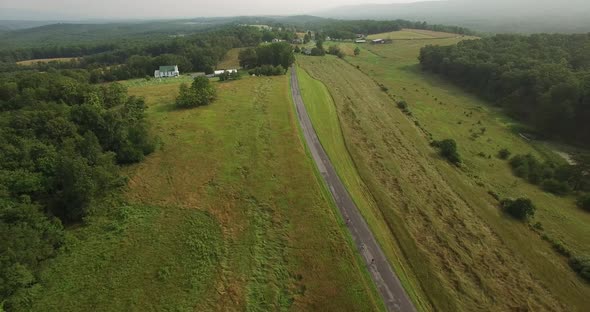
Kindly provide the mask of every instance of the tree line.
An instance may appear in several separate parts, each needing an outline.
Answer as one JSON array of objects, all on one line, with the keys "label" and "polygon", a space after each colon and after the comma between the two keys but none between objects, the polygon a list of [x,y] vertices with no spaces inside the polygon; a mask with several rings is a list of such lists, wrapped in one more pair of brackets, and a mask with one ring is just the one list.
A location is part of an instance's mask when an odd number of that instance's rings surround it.
[{"label": "tree line", "polygon": [[27,293],[36,283],[41,262],[55,255],[57,250],[64,245],[64,225],[80,222],[117,188],[126,183],[119,171],[119,165],[138,162],[155,149],[155,141],[149,134],[149,126],[144,115],[146,106],[142,98],[128,97],[126,88],[120,84],[98,85],[89,84],[89,74],[82,70],[66,70],[52,73],[18,73],[12,76],[0,78],[0,166],[0,299],[5,309],[14,310],[27,300]]},{"label": "tree line", "polygon": [[248,48],[241,51],[240,52],[238,57],[240,66],[241,66],[245,69],[249,69],[252,73],[259,75],[274,75],[281,71],[283,75],[287,69],[294,63],[295,59],[292,46],[286,42],[277,42],[279,43],[265,44],[261,45],[255,48]]},{"label": "tree line", "polygon": [[498,35],[484,39],[463,41],[453,46],[427,46],[421,50],[419,58],[422,68],[439,74],[465,88],[502,107],[512,116],[534,127],[539,134],[584,145],[590,147],[590,68],[590,34],[573,35],[553,34],[540,34],[531,36],[511,35]]}]

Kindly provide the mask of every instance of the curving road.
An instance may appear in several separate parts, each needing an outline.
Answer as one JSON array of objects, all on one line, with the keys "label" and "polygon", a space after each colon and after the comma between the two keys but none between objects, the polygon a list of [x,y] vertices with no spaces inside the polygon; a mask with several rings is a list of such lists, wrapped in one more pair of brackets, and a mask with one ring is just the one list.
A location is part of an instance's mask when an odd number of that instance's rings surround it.
[{"label": "curving road", "polygon": [[351,234],[355,244],[362,256],[388,310],[404,312],[416,310],[413,305],[387,260],[382,250],[376,241],[373,235],[337,174],[318,138],[305,107],[300,93],[295,66],[291,70],[291,88],[293,100],[295,104],[299,122],[303,131],[304,137],[313,159],[331,193],[342,216],[346,220],[346,224]]}]

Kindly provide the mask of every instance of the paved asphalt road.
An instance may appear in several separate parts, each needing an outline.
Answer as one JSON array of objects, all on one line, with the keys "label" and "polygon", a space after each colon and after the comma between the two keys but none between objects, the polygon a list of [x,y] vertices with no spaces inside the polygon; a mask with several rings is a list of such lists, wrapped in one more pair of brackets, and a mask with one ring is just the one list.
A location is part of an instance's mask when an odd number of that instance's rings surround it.
[{"label": "paved asphalt road", "polygon": [[384,254],[357,208],[337,174],[326,153],[321,145],[304,105],[300,92],[294,65],[291,71],[291,90],[298,117],[307,145],[320,172],[329,188],[338,208],[342,215],[353,238],[355,244],[362,256],[388,310],[393,311],[415,311],[414,307],[388,262]]}]

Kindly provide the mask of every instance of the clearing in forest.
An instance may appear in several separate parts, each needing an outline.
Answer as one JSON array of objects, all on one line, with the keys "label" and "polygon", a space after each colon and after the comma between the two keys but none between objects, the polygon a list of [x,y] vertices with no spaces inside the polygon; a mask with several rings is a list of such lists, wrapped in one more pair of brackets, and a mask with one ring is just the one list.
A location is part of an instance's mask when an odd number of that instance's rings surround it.
[{"label": "clearing in forest", "polygon": [[230,49],[221,61],[217,66],[218,69],[237,69],[240,67],[239,62],[239,58],[238,60],[239,52],[244,49],[242,48],[232,48],[234,49]]},{"label": "clearing in forest", "polygon": [[38,59],[26,60],[17,62],[17,64],[22,65],[33,65],[37,63],[41,63],[58,62],[69,62],[69,61],[77,59],[76,57],[65,57],[63,58],[52,58]]}]

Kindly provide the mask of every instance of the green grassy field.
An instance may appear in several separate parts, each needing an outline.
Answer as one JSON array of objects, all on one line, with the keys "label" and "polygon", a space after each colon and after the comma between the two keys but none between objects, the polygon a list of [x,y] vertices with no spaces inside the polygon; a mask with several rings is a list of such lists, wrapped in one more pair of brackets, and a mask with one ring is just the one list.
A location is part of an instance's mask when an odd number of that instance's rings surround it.
[{"label": "green grassy field", "polygon": [[186,110],[174,109],[174,99],[183,80],[128,82],[130,95],[144,96],[149,107],[148,114],[162,147],[141,163],[124,169],[130,178],[124,196],[129,204],[115,215],[122,215],[116,222],[106,217],[90,218],[91,225],[70,232],[73,243],[67,252],[50,263],[44,274],[44,289],[35,309],[41,311],[80,311],[87,310],[132,311],[159,310],[230,311],[278,311],[291,310],[370,311],[383,310],[383,305],[366,269],[353,246],[350,238],[300,139],[286,76],[267,78],[247,78],[237,81],[216,84],[219,99],[209,106]]},{"label": "green grassy field", "polygon": [[403,29],[399,31],[375,34],[367,36],[368,39],[382,39],[405,40],[412,40],[431,39],[450,38],[454,38],[462,36],[460,35],[450,33],[430,31],[429,30],[409,29]]},{"label": "green grassy field", "polygon": [[[346,146],[357,172],[376,203],[377,211],[368,219],[366,205],[359,205],[395,267],[415,295],[425,302],[421,306],[424,310],[436,309],[446,311],[504,310],[525,309],[536,311],[543,310],[582,311],[589,305],[589,288],[569,267],[566,260],[555,253],[547,243],[527,227],[504,216],[498,209],[498,203],[487,191],[494,190],[503,196],[530,195],[539,207],[538,218],[553,236],[551,216],[560,216],[555,221],[556,232],[588,236],[587,217],[572,206],[571,199],[562,199],[543,193],[512,176],[506,163],[493,157],[501,147],[511,148],[514,153],[538,150],[522,142],[506,128],[506,120],[496,113],[488,112],[481,104],[459,90],[421,73],[416,67],[418,48],[432,40],[395,42],[390,45],[371,46],[370,49],[392,49],[389,54],[382,56],[363,49],[359,57],[347,57],[346,61],[331,57],[298,57],[298,64],[315,78],[323,82],[333,97],[336,110],[325,109],[322,114],[312,114],[315,127],[320,128],[338,118]],[[440,158],[429,145],[428,131],[437,139],[452,137],[458,141],[460,153],[464,156],[465,164],[462,169],[456,169]],[[407,117],[396,106],[390,95],[408,100],[415,117]],[[479,130],[479,118],[488,129],[485,135],[471,142],[471,129]],[[337,140],[319,130],[323,146],[340,145]],[[339,174],[345,176],[355,169],[341,170],[347,162],[335,161]],[[578,235],[578,242],[572,242],[571,248],[587,246],[582,237]],[[312,99],[307,105],[329,105],[330,101]],[[353,187],[346,183],[358,204],[363,201]],[[375,80],[389,86],[390,94],[382,92]],[[330,158],[343,157],[333,152],[339,148],[327,147]],[[453,44],[457,39],[434,39],[438,43]],[[461,108],[449,112],[448,107],[461,104]],[[435,98],[442,99],[444,104],[431,104]],[[387,227],[375,221],[381,216]],[[421,102],[425,104],[422,113],[417,107]],[[474,111],[469,120],[463,113]],[[486,154],[485,158],[476,155],[483,150]],[[468,119],[457,125],[460,118]],[[556,209],[554,203],[564,204]]]}]

